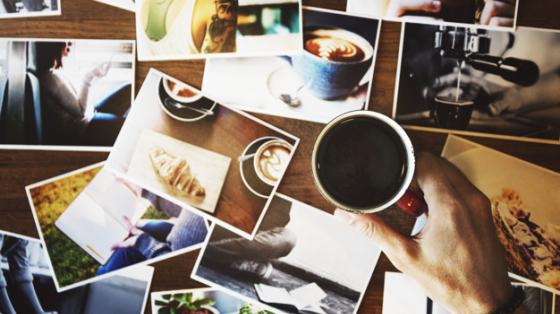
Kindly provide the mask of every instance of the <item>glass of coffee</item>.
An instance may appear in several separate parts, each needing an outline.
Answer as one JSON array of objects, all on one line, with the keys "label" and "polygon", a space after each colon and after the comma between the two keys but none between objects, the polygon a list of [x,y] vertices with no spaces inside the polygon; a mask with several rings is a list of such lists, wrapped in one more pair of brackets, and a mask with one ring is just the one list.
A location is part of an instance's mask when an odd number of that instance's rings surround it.
[{"label": "glass of coffee", "polygon": [[415,159],[412,143],[403,129],[394,121],[385,115],[369,111],[354,111],[342,115],[336,118],[327,125],[320,134],[316,141],[312,157],[312,166],[315,182],[319,190],[324,197],[339,208],[359,213],[371,213],[383,210],[396,203],[406,212],[417,217],[426,210],[426,203],[413,192],[408,189],[413,177],[415,166]]},{"label": "glass of coffee", "polygon": [[437,96],[434,100],[434,115],[436,123],[441,127],[449,129],[463,130],[468,127],[474,107],[474,101],[470,100],[464,100],[454,97]]}]

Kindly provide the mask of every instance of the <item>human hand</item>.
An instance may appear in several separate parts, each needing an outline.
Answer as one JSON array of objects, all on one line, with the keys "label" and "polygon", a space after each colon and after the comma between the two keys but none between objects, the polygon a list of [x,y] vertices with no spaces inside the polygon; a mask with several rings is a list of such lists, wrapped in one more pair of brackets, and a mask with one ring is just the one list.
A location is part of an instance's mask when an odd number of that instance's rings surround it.
[{"label": "human hand", "polygon": [[441,12],[441,1],[437,0],[391,0],[388,7],[386,15],[389,17],[400,17],[408,13],[414,12],[437,13]]},{"label": "human hand", "polygon": [[480,24],[487,25],[508,27],[513,25],[515,12],[516,0],[486,0],[480,17]]},{"label": "human hand", "polygon": [[456,168],[446,160],[427,154],[419,154],[417,161],[417,181],[428,207],[426,224],[422,231],[414,237],[404,236],[393,229],[379,216],[374,214],[364,215],[352,214],[339,210],[335,214],[374,240],[397,268],[418,282],[423,288],[428,296],[449,310],[455,313],[490,313],[507,303],[513,294],[513,290],[507,274],[504,251],[499,242],[494,228],[489,200]]},{"label": "human hand", "polygon": [[116,243],[111,246],[111,250],[115,250],[121,248],[126,248],[134,246],[138,237],[138,236],[143,232],[139,229],[133,224],[128,216],[122,216],[124,222],[126,226],[129,233],[128,237],[123,241],[119,242]]},{"label": "human hand", "polygon": [[108,73],[111,67],[111,62],[106,62],[96,66],[92,71],[92,73],[95,77],[100,78],[105,77]]}]

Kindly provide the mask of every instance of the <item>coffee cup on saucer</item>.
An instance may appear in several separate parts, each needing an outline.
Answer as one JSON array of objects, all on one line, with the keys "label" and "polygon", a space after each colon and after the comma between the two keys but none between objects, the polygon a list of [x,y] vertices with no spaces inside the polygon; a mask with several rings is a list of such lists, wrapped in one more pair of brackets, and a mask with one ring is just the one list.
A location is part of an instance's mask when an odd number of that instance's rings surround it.
[{"label": "coffee cup on saucer", "polygon": [[292,149],[292,145],[281,139],[271,139],[260,146],[255,153],[253,160],[253,164],[255,172],[261,181],[270,186],[275,186],[282,176],[289,161]]},{"label": "coffee cup on saucer", "polygon": [[291,62],[294,70],[304,83],[307,89],[316,97],[326,100],[346,97],[358,86],[363,77],[371,67],[374,53],[374,49],[370,42],[358,34],[344,29],[325,26],[305,27],[304,38],[304,51],[301,55],[293,56]]}]

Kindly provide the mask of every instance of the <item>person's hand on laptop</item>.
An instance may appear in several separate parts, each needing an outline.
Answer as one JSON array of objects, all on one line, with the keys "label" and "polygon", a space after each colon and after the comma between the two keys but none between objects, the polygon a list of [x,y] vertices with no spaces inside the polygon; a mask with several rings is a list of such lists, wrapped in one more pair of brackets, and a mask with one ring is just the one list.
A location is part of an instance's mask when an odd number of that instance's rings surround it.
[{"label": "person's hand on laptop", "polygon": [[373,239],[398,269],[417,281],[423,288],[428,296],[453,313],[491,313],[510,302],[513,295],[513,289],[508,277],[504,251],[497,237],[493,223],[490,202],[457,168],[444,159],[429,154],[418,154],[416,174],[419,188],[423,191],[428,208],[426,225],[420,233],[413,237],[403,235],[392,228],[379,216],[374,214],[358,215],[339,210],[335,214]]}]

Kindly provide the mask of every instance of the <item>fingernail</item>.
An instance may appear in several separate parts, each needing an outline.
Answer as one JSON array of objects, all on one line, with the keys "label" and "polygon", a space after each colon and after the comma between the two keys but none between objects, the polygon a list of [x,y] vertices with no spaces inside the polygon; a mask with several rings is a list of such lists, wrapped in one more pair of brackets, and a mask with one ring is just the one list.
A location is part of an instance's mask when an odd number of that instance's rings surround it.
[{"label": "fingernail", "polygon": [[441,7],[441,1],[432,1],[432,6],[435,8],[433,9],[439,10]]}]

